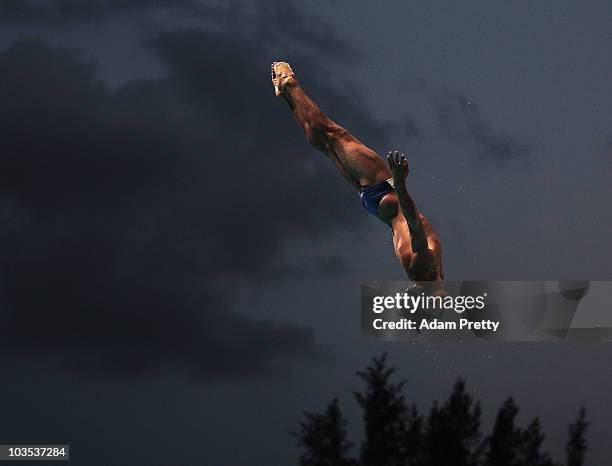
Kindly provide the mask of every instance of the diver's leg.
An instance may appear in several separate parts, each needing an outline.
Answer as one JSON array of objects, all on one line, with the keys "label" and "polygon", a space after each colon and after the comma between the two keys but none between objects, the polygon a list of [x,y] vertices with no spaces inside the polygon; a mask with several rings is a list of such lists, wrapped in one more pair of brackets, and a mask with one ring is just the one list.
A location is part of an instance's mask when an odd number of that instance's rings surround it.
[{"label": "diver's leg", "polygon": [[314,101],[307,96],[301,87],[289,65],[284,62],[274,62],[272,66],[272,79],[275,89],[276,95],[284,98],[288,103],[296,120],[302,129],[308,141],[315,147],[328,155],[343,176],[357,188],[383,181],[391,177],[389,168],[377,154],[354,137],[345,129],[334,122],[324,114]]}]

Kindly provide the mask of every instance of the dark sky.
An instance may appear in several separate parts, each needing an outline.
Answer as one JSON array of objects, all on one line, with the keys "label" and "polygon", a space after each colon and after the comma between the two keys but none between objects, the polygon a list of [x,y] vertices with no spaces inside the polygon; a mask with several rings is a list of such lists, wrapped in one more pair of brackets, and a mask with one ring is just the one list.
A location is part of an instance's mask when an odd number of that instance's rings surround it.
[{"label": "dark sky", "polygon": [[359,283],[364,280],[403,279],[386,227],[363,210],[355,193],[303,139],[284,104],[275,99],[269,80],[270,61],[289,60],[308,93],[335,119],[380,153],[396,148],[408,154],[411,165],[409,188],[442,237],[448,279],[610,279],[612,226],[609,204],[612,193],[609,2],[521,1],[409,2],[249,2],[52,0],[0,2],[0,249],[0,348],[3,366],[1,443],[71,443],[73,464],[288,465],[298,457],[287,431],[296,426],[303,410],[320,409],[337,394],[359,436],[356,407],[351,394],[359,385],[353,373],[385,350],[408,382],[411,398],[424,409],[447,394],[453,381],[460,375],[483,404],[487,424],[503,398],[513,394],[522,410],[521,422],[540,415],[547,437],[546,446],[560,459],[567,422],[584,402],[592,422],[590,464],[612,464],[607,441],[612,420],[612,346],[600,344],[407,345],[364,341],[359,330]]}]

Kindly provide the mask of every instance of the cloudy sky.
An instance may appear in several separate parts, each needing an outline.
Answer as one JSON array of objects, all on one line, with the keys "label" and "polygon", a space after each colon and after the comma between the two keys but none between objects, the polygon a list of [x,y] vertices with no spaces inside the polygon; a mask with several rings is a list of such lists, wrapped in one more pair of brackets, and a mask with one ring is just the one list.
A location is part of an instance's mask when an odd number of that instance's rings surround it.
[{"label": "cloudy sky", "polygon": [[560,458],[567,422],[585,402],[591,421],[591,464],[612,464],[606,441],[612,421],[612,346],[601,344],[406,345],[364,341],[359,330],[359,282],[404,278],[392,250],[389,229],[363,210],[354,191],[303,138],[284,103],[275,99],[269,80],[269,63],[275,60],[289,60],[306,90],[329,115],[381,154],[393,148],[407,153],[411,164],[409,190],[441,235],[448,279],[506,279],[511,280],[610,279],[612,219],[608,205],[612,192],[609,2],[542,1],[396,2],[269,2],[9,0],[0,3],[0,250],[0,349],[3,369],[1,443],[70,443],[73,463],[96,465],[125,464],[294,465],[297,454],[289,434],[305,410],[321,409],[336,394],[359,436],[358,414],[351,393],[360,386],[353,373],[385,350],[408,382],[410,397],[424,409],[447,394],[453,381],[460,375],[483,404],[487,426],[503,398],[513,394],[522,410],[521,423],[538,414],[547,433],[546,446]]}]

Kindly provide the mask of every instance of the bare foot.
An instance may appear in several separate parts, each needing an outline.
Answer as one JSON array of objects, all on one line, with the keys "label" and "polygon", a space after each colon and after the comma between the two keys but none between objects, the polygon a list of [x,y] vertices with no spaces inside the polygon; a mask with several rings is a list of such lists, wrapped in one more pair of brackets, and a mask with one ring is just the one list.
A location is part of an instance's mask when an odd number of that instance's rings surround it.
[{"label": "bare foot", "polygon": [[280,96],[284,95],[286,86],[297,83],[297,80],[293,71],[288,63],[284,62],[273,62],[271,66],[271,73],[272,81],[275,91],[275,96]]}]

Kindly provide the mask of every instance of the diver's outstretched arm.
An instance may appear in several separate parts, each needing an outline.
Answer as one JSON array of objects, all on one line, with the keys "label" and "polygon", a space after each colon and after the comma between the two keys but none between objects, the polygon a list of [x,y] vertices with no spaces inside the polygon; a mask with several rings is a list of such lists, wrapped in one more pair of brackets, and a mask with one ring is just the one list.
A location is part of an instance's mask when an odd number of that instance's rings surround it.
[{"label": "diver's outstretched arm", "polygon": [[393,175],[394,187],[401,209],[408,224],[411,236],[412,250],[418,252],[428,248],[427,235],[419,212],[414,201],[406,189],[406,178],[409,171],[407,159],[404,155],[395,151],[389,153],[387,158],[392,175]]}]

